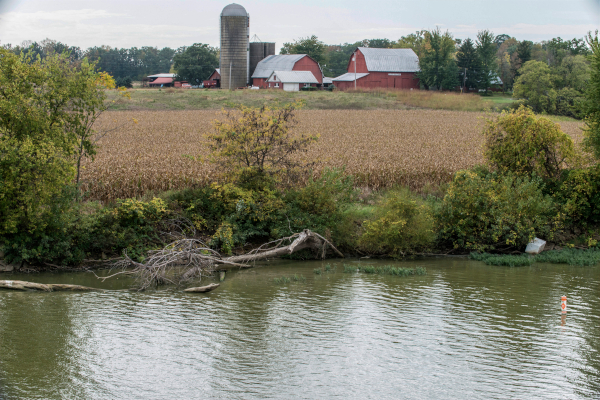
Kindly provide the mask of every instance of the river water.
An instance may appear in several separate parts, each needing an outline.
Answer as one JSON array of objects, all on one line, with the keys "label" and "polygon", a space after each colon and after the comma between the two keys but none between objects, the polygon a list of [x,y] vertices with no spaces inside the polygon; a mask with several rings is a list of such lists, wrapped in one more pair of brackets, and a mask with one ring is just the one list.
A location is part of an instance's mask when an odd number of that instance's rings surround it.
[{"label": "river water", "polygon": [[[0,399],[339,399],[459,399],[553,398],[560,399],[600,398],[600,269],[540,264],[522,268],[493,267],[464,259],[437,259],[398,263],[402,267],[426,266],[428,275],[403,277],[344,273],[341,262],[279,262],[251,270],[229,273],[218,289],[208,294],[188,294],[174,288],[137,292],[124,290],[131,282],[123,278],[100,283],[92,273],[0,275],[0,279],[19,279],[45,283],[73,283],[110,289],[102,293],[47,293],[0,291]],[[301,274],[307,281],[277,284],[275,278]],[[568,295],[568,315],[560,315],[560,297]],[[362,261],[362,265],[381,265],[386,263]],[[316,267],[324,271],[319,275],[313,274]],[[332,272],[324,272],[328,263]],[[202,285],[212,281],[204,277]]]}]

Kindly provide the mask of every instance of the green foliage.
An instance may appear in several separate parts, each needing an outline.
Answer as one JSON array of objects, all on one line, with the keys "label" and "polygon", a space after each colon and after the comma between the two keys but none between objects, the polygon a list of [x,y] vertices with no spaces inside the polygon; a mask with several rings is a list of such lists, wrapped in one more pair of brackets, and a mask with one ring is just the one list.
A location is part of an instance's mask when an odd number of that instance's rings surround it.
[{"label": "green foliage", "polygon": [[419,58],[420,71],[417,75],[421,81],[426,87],[439,90],[454,88],[458,83],[458,72],[456,62],[454,57],[455,51],[455,41],[449,32],[442,33],[438,27],[436,30],[426,32],[424,36],[425,43],[422,48],[422,54]]},{"label": "green foliage", "polygon": [[214,132],[208,135],[209,143],[212,154],[212,159],[232,182],[257,187],[256,182],[271,178],[278,181],[285,177],[289,180],[307,166],[291,157],[297,153],[305,152],[310,144],[318,139],[318,136],[300,134],[295,136],[291,136],[290,129],[295,123],[295,110],[302,105],[295,103],[279,107],[271,107],[265,106],[258,108],[239,106],[239,112],[231,111],[224,111],[226,121],[214,121]]},{"label": "green foliage", "polygon": [[319,88],[311,86],[307,87],[303,87],[299,90],[304,91],[318,91],[319,89]]},{"label": "green foliage", "polygon": [[[473,88],[477,87],[477,76],[475,73],[479,68],[480,61],[473,42],[470,38],[463,41],[458,49],[456,56],[459,75],[460,85],[469,88]],[[465,69],[466,71],[466,83],[465,80]]]},{"label": "green foliage", "polygon": [[319,40],[317,36],[313,35],[312,36],[295,40],[294,43],[285,42],[279,53],[282,54],[306,54],[320,64],[323,64],[325,60],[325,56],[326,46],[323,42]]},{"label": "green foliage", "polygon": [[535,256],[535,262],[559,264],[567,264],[575,266],[594,266],[600,264],[600,249],[596,248],[589,249],[568,249],[547,251]]},{"label": "green foliage", "polygon": [[177,72],[177,80],[186,81],[194,85],[208,78],[213,71],[219,66],[218,49],[212,47],[206,44],[196,43],[191,46],[182,48],[173,58],[174,63],[173,67]]},{"label": "green foliage", "polygon": [[556,106],[556,114],[577,119],[582,119],[585,99],[582,93],[570,87],[566,87],[557,91]]},{"label": "green foliage", "polygon": [[487,30],[484,30],[477,33],[477,45],[476,50],[479,68],[476,72],[477,80],[477,88],[483,90],[487,93],[491,85],[493,79],[496,75],[497,67],[497,57],[496,52],[497,48],[495,42],[495,37],[493,33]]},{"label": "green foliage", "polygon": [[314,269],[313,268],[313,273],[317,275],[321,275],[322,273],[322,269],[318,268]]},{"label": "green foliage", "polygon": [[590,56],[591,66],[590,78],[587,90],[585,96],[586,100],[584,113],[586,125],[584,143],[591,152],[595,155],[597,159],[600,159],[600,43],[598,37],[598,30],[593,37],[591,33],[587,36],[587,44],[591,47],[592,55]]},{"label": "green foliage", "polygon": [[57,248],[65,247],[57,243],[67,243],[63,232],[71,205],[66,196],[75,194],[69,187],[76,176],[76,163],[82,151],[90,155],[94,153],[95,145],[89,136],[91,123],[104,107],[104,89],[111,80],[108,76],[96,73],[93,66],[84,59],[75,66],[66,54],[51,54],[35,60],[24,54],[18,56],[0,48],[0,156],[0,239],[10,243],[15,258],[30,261],[54,259],[57,251],[48,249],[49,243],[53,243]]},{"label": "green foliage", "polygon": [[214,235],[212,236],[211,245],[212,246],[220,248],[226,255],[231,255],[235,244],[233,236],[233,225],[229,222],[223,222],[219,227]]},{"label": "green foliage", "polygon": [[343,272],[346,273],[352,273],[357,272],[357,268],[356,266],[344,264],[343,267],[344,267]]},{"label": "green foliage", "polygon": [[459,171],[450,185],[437,214],[437,231],[440,244],[451,246],[456,249],[486,251],[501,248],[523,247],[536,236],[551,239],[558,224],[556,210],[551,198],[542,193],[540,180],[528,177],[500,176],[495,174],[481,175],[471,171]]},{"label": "green foliage", "polygon": [[513,97],[517,99],[524,99],[526,105],[530,107],[537,113],[546,113],[553,114],[556,109],[556,101],[557,93],[555,91],[550,68],[543,62],[531,60],[524,64],[519,71],[520,75],[515,81],[514,88]]},{"label": "green foliage", "polygon": [[565,166],[576,164],[577,158],[572,139],[560,130],[560,125],[545,118],[535,116],[531,110],[521,106],[518,110],[510,112],[503,112],[499,117],[487,121],[484,133],[486,140],[485,157],[492,166],[502,173],[513,173],[519,175],[530,175],[535,174],[544,178],[559,179]]},{"label": "green foliage", "polygon": [[358,271],[363,273],[370,274],[402,276],[427,275],[426,268],[422,267],[411,268],[395,267],[390,265],[380,266],[381,267],[368,265],[366,266],[358,266]]},{"label": "green foliage", "polygon": [[504,255],[484,253],[471,253],[469,258],[479,261],[481,261],[488,265],[517,267],[520,266],[530,266],[536,263],[566,264],[576,266],[594,266],[600,263],[600,249],[565,249],[561,250],[556,250],[546,251],[534,256],[525,254],[519,255]]},{"label": "green foliage", "polygon": [[119,77],[115,79],[115,83],[117,87],[133,88],[133,83],[131,78],[128,76],[126,77]]},{"label": "green foliage", "polygon": [[371,253],[384,253],[396,256],[414,253],[430,248],[435,240],[434,225],[434,219],[428,206],[419,198],[413,195],[406,189],[390,191],[381,201],[374,213],[372,219],[363,222],[363,232],[359,240],[361,249]]},{"label": "green foliage", "polygon": [[485,253],[471,253],[470,258],[475,260],[484,262],[486,265],[503,266],[515,267],[526,266],[531,266],[535,261],[534,257],[530,256],[526,254],[518,255],[501,255]]},{"label": "green foliage", "polygon": [[600,165],[592,167],[567,171],[563,180],[554,194],[555,201],[561,205],[567,221],[576,226],[583,226],[600,224]]}]

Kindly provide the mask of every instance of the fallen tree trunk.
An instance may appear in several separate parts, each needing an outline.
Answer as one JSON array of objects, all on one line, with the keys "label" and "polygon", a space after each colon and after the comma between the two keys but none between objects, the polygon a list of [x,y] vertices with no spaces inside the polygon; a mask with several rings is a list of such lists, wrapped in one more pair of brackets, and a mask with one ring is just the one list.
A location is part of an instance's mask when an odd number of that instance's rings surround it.
[{"label": "fallen tree trunk", "polygon": [[219,284],[212,283],[206,286],[185,289],[184,292],[188,292],[203,293],[211,291],[215,289],[221,285]]},{"label": "fallen tree trunk", "polygon": [[35,290],[48,292],[55,291],[103,291],[100,289],[92,288],[78,285],[62,284],[43,284],[24,281],[12,280],[0,280],[0,289],[17,290],[23,291],[28,290]]},{"label": "fallen tree trunk", "polygon": [[48,285],[16,280],[0,280],[0,288],[4,289],[25,291],[28,290],[36,290],[50,292],[52,291],[52,288]]},{"label": "fallen tree trunk", "polygon": [[291,236],[267,243],[246,254],[224,257],[200,240],[196,239],[183,239],[175,241],[161,250],[149,252],[145,262],[141,263],[134,261],[125,254],[124,259],[116,263],[115,267],[123,270],[106,277],[98,278],[104,280],[123,274],[131,274],[137,277],[139,290],[143,290],[151,286],[168,283],[181,284],[194,278],[220,271],[253,267],[252,263],[294,253],[306,249],[314,249],[321,258],[325,258],[327,249],[331,248],[339,257],[345,257],[329,241],[318,234],[309,230],[305,230]]}]

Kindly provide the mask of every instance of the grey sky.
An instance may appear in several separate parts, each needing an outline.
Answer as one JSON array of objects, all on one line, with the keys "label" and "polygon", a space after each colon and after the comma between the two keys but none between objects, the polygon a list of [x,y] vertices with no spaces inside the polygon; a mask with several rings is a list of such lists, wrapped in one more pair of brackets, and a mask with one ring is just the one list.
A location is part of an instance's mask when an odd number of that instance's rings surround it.
[{"label": "grey sky", "polygon": [[[388,38],[393,40],[417,30],[440,27],[449,31],[459,38],[474,37],[479,29],[490,29],[496,34],[504,33],[522,39],[538,41],[560,36],[564,38],[583,37],[588,31],[600,28],[600,0],[462,0],[458,1],[436,0],[238,0],[250,14],[251,37],[256,33],[262,41],[276,41],[278,50],[284,42],[314,34],[327,44],[353,42],[367,38]],[[226,0],[38,0],[0,0],[0,43],[20,44],[24,40],[41,40],[49,38],[84,48],[91,46],[108,45],[115,47],[168,46],[173,48],[198,42],[219,46],[219,14],[223,7],[231,2]]]}]

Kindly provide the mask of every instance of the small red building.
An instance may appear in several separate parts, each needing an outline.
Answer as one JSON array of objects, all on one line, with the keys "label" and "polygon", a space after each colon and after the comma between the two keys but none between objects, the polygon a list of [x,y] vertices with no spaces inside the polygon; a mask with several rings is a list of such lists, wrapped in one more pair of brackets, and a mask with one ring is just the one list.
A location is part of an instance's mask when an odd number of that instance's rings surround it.
[{"label": "small red building", "polygon": [[262,88],[268,88],[268,80],[274,71],[310,71],[317,81],[317,86],[321,86],[323,82],[323,73],[318,63],[306,54],[299,54],[297,55],[272,55],[265,58],[258,63],[252,77],[253,86],[256,86]]},{"label": "small red building", "polygon": [[419,79],[415,76],[419,69],[419,62],[418,57],[412,49],[387,49],[358,47],[353,54],[348,63],[347,73],[333,79],[333,84],[340,90],[359,88],[417,89],[420,89]]}]

